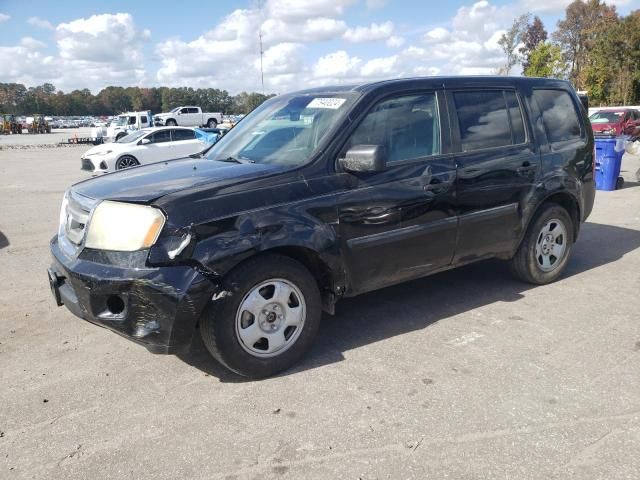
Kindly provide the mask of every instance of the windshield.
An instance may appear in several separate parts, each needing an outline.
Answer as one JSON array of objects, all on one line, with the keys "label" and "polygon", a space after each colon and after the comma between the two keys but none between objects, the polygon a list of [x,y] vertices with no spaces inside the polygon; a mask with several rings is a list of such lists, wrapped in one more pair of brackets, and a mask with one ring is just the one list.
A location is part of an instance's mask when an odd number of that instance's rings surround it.
[{"label": "windshield", "polygon": [[259,163],[298,166],[307,163],[325,137],[344,117],[357,97],[355,93],[320,94],[294,94],[275,97],[265,102],[240,122],[216,143],[206,154],[207,158],[217,160],[237,159]]},{"label": "windshield", "polygon": [[138,130],[140,131],[135,131],[125,136],[118,140],[117,141],[116,143],[131,143],[136,141],[148,133],[148,131],[142,130]]},{"label": "windshield", "polygon": [[113,126],[125,126],[127,123],[127,118],[126,116],[122,116],[115,119],[113,120],[110,125]]},{"label": "windshield", "polygon": [[618,123],[624,115],[625,111],[599,111],[588,117],[592,123]]},{"label": "windshield", "polygon": [[174,113],[178,112],[181,108],[182,107],[177,107],[175,108],[171,110],[170,109],[170,113]]}]

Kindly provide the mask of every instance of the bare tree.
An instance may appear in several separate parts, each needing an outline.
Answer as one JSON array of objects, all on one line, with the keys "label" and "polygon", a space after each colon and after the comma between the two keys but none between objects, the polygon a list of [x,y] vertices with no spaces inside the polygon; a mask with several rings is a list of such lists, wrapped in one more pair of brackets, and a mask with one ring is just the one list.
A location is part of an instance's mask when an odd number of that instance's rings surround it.
[{"label": "bare tree", "polygon": [[513,67],[518,63],[519,59],[517,48],[522,41],[525,32],[529,22],[530,14],[528,13],[515,18],[513,23],[510,29],[502,35],[498,42],[498,43],[506,55],[506,64],[498,70],[498,74],[508,75]]}]

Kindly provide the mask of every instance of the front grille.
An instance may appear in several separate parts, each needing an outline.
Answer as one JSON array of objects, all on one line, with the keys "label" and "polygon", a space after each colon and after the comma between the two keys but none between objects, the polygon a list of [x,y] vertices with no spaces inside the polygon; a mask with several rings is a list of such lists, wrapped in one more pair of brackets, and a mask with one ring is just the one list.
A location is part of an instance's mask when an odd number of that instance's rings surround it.
[{"label": "front grille", "polygon": [[89,159],[83,158],[82,157],[81,162],[81,170],[93,172],[95,169],[93,164]]}]

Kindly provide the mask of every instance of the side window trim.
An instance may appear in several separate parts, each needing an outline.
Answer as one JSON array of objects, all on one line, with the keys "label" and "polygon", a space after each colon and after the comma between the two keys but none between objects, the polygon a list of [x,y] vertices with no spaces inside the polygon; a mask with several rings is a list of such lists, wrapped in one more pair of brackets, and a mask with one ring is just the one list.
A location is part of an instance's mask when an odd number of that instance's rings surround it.
[{"label": "side window trim", "polygon": [[344,155],[346,146],[352,136],[367,117],[380,103],[400,97],[424,95],[433,93],[435,97],[436,107],[440,127],[439,135],[440,153],[432,155],[418,157],[391,162],[387,165],[390,169],[399,166],[408,165],[445,158],[452,155],[451,144],[449,118],[445,89],[431,88],[424,89],[414,89],[403,91],[392,92],[378,97],[372,100],[370,106],[360,113],[357,118],[350,127],[348,132],[340,142],[339,147],[334,150],[335,159],[333,163],[334,171],[340,172],[339,162],[339,158]]}]

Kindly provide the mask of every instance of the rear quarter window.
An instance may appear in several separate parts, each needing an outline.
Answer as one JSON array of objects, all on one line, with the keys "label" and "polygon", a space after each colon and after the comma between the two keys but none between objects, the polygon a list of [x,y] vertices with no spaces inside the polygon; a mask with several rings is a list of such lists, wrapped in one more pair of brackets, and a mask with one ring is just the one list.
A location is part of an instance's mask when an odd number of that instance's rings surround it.
[{"label": "rear quarter window", "polygon": [[543,123],[550,143],[552,144],[559,144],[584,137],[584,132],[581,126],[576,107],[570,94],[563,90],[541,89],[534,89],[532,96],[538,107],[541,113]]}]

